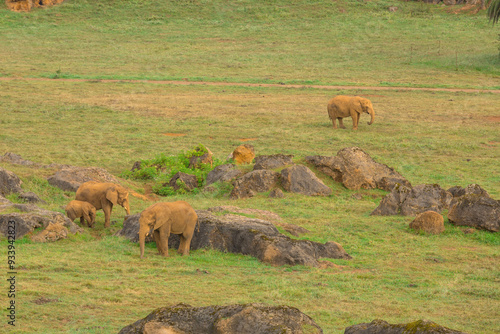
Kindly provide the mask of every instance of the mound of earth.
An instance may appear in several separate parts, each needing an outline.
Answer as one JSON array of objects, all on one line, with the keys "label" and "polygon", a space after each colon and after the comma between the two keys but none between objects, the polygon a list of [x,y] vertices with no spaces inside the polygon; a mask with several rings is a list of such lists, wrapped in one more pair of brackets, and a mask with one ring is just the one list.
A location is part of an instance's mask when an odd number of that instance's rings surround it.
[{"label": "mound of earth", "polygon": [[[323,244],[305,240],[292,239],[280,233],[273,224],[268,221],[230,214],[219,216],[203,210],[197,210],[199,228],[195,229],[195,233],[191,243],[191,250],[202,248],[210,248],[225,252],[237,253],[254,256],[263,262],[275,265],[302,265],[316,267],[321,267],[325,265],[319,258],[346,259],[351,258],[337,242],[328,242]],[[139,222],[140,213],[127,217],[123,224],[123,229],[115,234],[123,236],[134,242],[138,242]],[[169,239],[169,248],[178,248],[180,241],[179,235],[172,234]]]},{"label": "mound of earth", "polygon": [[245,334],[266,334],[299,333],[322,334],[322,330],[313,319],[295,308],[287,306],[267,306],[263,304],[241,304],[221,306],[193,307],[182,303],[176,305],[157,309],[144,318],[122,329],[118,334],[147,333],[197,334],[204,333]]},{"label": "mound of earth", "polygon": [[466,334],[466,333],[450,329],[439,325],[431,321],[425,320],[420,320],[406,324],[390,324],[383,320],[376,319],[369,323],[364,323],[351,326],[345,329],[344,334],[401,334],[405,333],[420,334]]}]

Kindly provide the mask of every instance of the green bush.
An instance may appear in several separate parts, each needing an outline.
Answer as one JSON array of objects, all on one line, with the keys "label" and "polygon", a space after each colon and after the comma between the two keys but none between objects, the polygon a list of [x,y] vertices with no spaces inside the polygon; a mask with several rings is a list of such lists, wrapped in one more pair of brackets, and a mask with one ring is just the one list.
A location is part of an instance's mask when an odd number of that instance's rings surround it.
[{"label": "green bush", "polygon": [[177,194],[184,194],[190,192],[179,180],[179,189],[176,190],[167,184],[176,173],[181,172],[196,176],[198,183],[198,187],[191,191],[195,193],[203,186],[207,175],[215,167],[224,163],[223,161],[214,158],[212,165],[203,163],[200,163],[190,169],[190,159],[194,156],[202,156],[209,151],[204,145],[200,144],[193,149],[189,151],[181,153],[176,156],[168,156],[162,153],[151,159],[141,160],[141,168],[133,171],[125,171],[121,173],[121,177],[138,180],[154,180],[155,182],[152,188],[154,193],[163,196],[171,196]]}]

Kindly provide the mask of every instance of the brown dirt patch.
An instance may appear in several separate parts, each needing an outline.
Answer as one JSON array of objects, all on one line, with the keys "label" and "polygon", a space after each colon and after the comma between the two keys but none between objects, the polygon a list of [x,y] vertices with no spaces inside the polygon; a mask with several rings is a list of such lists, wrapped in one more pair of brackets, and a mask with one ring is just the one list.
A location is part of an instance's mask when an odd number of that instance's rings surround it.
[{"label": "brown dirt patch", "polygon": [[259,139],[257,138],[241,138],[237,140],[244,142],[249,141],[253,141]]},{"label": "brown dirt patch", "polygon": [[487,116],[489,117],[485,117],[485,119],[491,122],[500,122],[500,116]]},{"label": "brown dirt patch", "polygon": [[163,133],[163,135],[171,137],[181,137],[186,136],[186,134],[180,133]]}]

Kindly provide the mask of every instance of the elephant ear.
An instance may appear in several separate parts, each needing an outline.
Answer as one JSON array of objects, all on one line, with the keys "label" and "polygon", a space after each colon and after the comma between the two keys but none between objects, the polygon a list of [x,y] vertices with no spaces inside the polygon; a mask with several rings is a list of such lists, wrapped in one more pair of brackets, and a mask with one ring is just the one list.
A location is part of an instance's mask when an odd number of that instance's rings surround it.
[{"label": "elephant ear", "polygon": [[115,205],[117,204],[118,198],[118,193],[115,188],[109,188],[106,192],[106,199],[107,199]]}]

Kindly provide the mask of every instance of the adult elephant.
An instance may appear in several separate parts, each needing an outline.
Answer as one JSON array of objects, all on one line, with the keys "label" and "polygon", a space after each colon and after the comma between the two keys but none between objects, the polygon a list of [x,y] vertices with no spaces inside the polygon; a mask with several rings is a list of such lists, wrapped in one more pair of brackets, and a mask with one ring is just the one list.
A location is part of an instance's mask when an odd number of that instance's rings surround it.
[{"label": "adult elephant", "polygon": [[127,215],[130,215],[130,209],[128,197],[129,195],[128,191],[122,186],[112,183],[102,183],[93,181],[89,181],[80,185],[76,193],[76,200],[84,201],[93,205],[98,210],[102,209],[105,216],[105,227],[110,227],[110,216],[114,205],[118,204],[125,208]]},{"label": "adult elephant", "polygon": [[339,127],[345,129],[342,118],[347,117],[352,117],[353,121],[353,130],[357,130],[360,116],[363,112],[371,115],[371,121],[367,123],[370,125],[373,123],[375,115],[374,111],[373,106],[370,100],[357,96],[341,96],[343,95],[332,98],[329,102],[327,108],[329,116],[333,123],[333,128],[336,129],[336,120],[340,121],[339,122]]},{"label": "adult elephant", "polygon": [[194,233],[198,218],[196,213],[192,207],[185,201],[178,201],[174,202],[162,202],[154,204],[143,211],[140,216],[139,221],[139,232],[140,254],[141,260],[144,256],[145,236],[153,229],[153,236],[158,250],[161,255],[168,257],[168,241],[170,234],[180,234],[180,243],[178,251],[181,255],[189,255],[190,246]]}]

